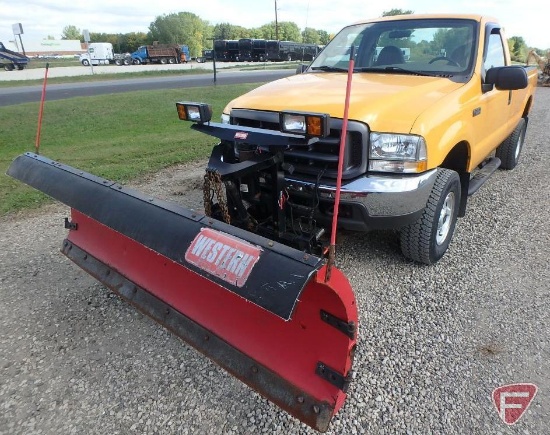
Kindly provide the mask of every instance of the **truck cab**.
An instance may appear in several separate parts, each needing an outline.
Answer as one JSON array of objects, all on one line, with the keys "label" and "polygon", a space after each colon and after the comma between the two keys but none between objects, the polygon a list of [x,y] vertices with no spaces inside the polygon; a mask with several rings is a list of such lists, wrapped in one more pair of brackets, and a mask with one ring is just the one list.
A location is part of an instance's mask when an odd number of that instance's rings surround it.
[{"label": "truck cab", "polygon": [[94,65],[107,65],[113,62],[115,58],[114,53],[113,47],[111,43],[90,43],[88,46],[87,52],[80,55],[79,60],[84,66]]}]

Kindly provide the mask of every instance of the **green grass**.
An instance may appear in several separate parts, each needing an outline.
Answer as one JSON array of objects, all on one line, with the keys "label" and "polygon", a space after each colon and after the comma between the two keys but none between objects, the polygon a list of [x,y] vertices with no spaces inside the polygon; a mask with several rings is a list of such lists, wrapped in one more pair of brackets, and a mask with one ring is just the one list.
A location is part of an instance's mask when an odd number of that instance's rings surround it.
[{"label": "green grass", "polygon": [[[40,154],[102,177],[123,183],[130,181],[172,165],[207,157],[216,139],[190,129],[190,123],[179,121],[174,104],[181,100],[207,102],[213,106],[213,120],[218,121],[225,103],[260,84],[247,84],[227,86],[213,86],[200,88],[134,92],[128,93],[75,98],[45,103],[41,133]],[[45,195],[5,175],[8,166],[17,155],[35,150],[39,103],[29,103],[0,108],[0,215],[30,208],[36,208],[50,201]]]}]

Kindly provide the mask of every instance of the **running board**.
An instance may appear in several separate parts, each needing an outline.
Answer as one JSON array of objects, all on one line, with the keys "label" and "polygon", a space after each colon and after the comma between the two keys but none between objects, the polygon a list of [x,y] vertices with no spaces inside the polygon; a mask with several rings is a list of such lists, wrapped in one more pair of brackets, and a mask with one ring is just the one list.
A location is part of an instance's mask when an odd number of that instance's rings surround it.
[{"label": "running board", "polygon": [[498,157],[493,157],[488,159],[482,168],[477,171],[474,176],[470,179],[469,183],[468,192],[468,196],[470,196],[477,192],[479,189],[501,165],[501,161]]}]

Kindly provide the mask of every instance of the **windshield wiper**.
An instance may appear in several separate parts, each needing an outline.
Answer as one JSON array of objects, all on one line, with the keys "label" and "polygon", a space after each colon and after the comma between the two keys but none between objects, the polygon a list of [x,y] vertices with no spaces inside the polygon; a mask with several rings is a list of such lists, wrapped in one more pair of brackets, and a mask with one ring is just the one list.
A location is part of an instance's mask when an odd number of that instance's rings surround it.
[{"label": "windshield wiper", "polygon": [[370,67],[356,68],[355,71],[364,72],[389,72],[402,73],[406,74],[423,76],[434,77],[438,75],[416,70],[411,70],[400,67],[394,66],[387,66],[385,67]]},{"label": "windshield wiper", "polygon": [[347,68],[343,68],[331,66],[323,65],[324,66],[312,67],[309,69],[314,70],[315,70],[331,72],[347,72],[348,70]]}]

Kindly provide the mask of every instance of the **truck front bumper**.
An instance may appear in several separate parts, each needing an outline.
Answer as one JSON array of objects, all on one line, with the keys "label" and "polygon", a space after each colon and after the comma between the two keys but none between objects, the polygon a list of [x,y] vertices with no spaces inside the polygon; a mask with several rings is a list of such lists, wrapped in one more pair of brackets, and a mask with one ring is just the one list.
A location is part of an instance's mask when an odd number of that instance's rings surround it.
[{"label": "truck front bumper", "polygon": [[[395,229],[414,222],[421,216],[433,187],[437,174],[437,168],[417,175],[367,175],[342,184],[338,220],[338,227],[356,231],[367,231],[377,229]],[[318,211],[315,217],[320,223],[328,223],[332,218],[336,188],[335,185],[319,184],[287,177],[287,189],[291,198],[301,198],[306,201],[314,195],[318,198]]]}]

